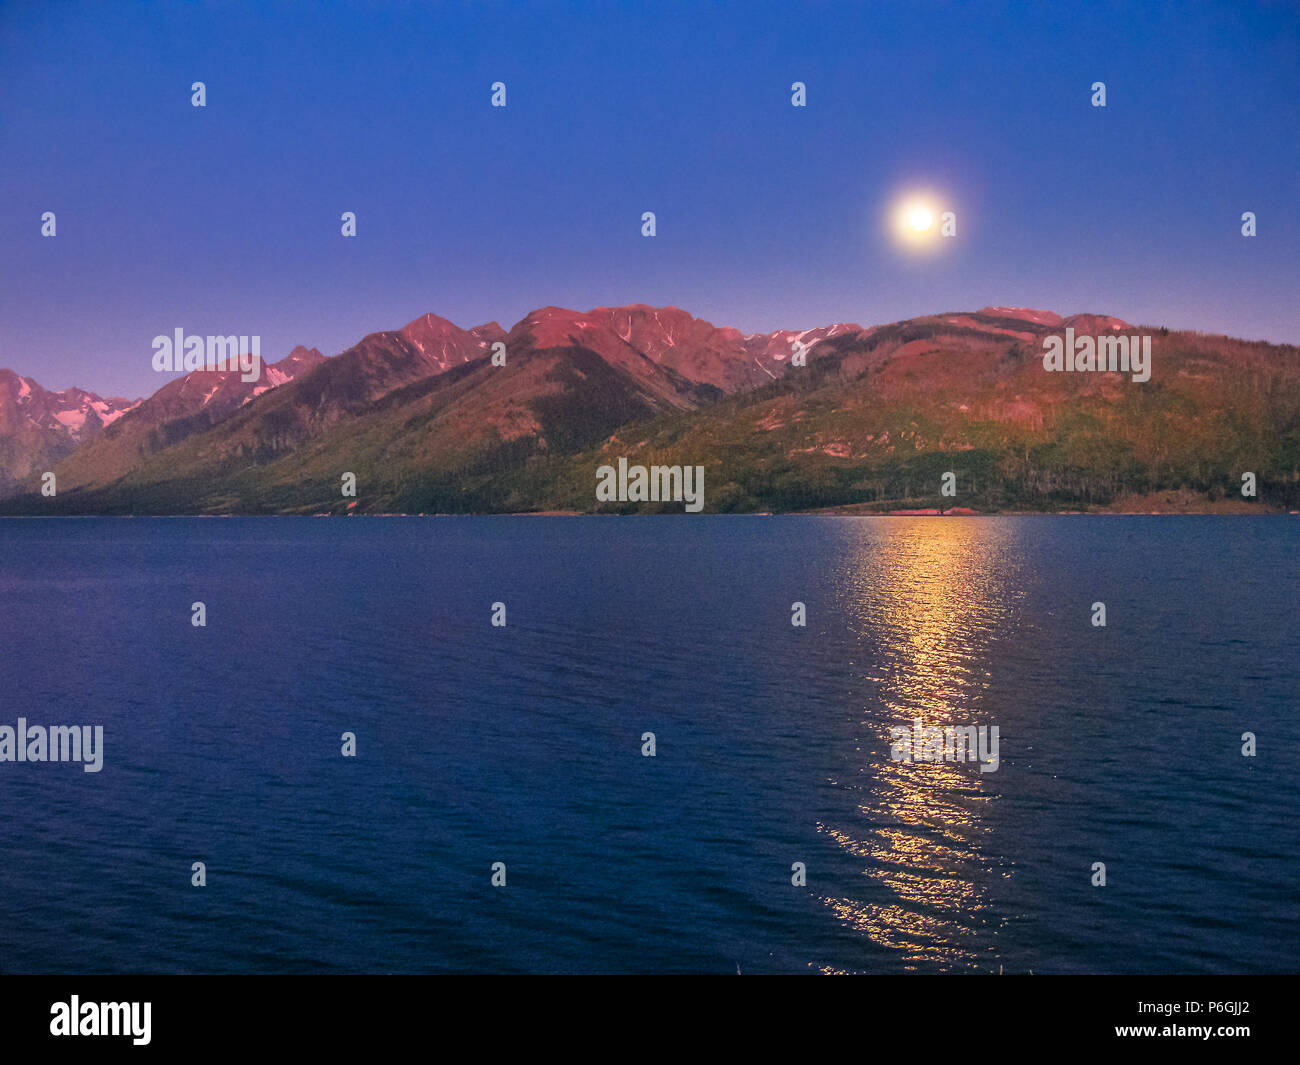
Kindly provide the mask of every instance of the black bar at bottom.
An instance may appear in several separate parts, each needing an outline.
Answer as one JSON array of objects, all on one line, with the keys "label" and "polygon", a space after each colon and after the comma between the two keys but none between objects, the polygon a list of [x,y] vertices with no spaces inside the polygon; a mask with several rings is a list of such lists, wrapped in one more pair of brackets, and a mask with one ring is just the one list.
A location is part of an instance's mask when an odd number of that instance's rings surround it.
[{"label": "black bar at bottom", "polygon": [[[1157,1043],[1185,1050],[1198,1044],[1220,1054],[1236,1043],[1253,1050],[1280,1044],[1289,1019],[1283,977],[973,976],[864,977],[823,980],[759,977],[736,981],[715,977],[500,978],[429,976],[166,976],[24,977],[0,977],[0,1028],[8,1061],[13,1050],[101,1052],[113,1044],[135,1054],[254,1049],[313,1050],[337,1054],[398,1048],[412,1040],[426,1048],[479,1047],[487,1056],[510,1046],[571,1051],[586,1047],[616,1054],[635,1047],[672,1053],[700,1045],[696,1032],[720,1044],[758,1036],[771,1051],[785,1045],[811,1055],[824,1040],[858,1032],[867,1048],[879,1037],[925,1045],[952,1040],[972,1051],[1057,1045],[1081,1049]],[[128,1034],[88,1034],[99,1027],[111,1033],[114,1025]]]}]

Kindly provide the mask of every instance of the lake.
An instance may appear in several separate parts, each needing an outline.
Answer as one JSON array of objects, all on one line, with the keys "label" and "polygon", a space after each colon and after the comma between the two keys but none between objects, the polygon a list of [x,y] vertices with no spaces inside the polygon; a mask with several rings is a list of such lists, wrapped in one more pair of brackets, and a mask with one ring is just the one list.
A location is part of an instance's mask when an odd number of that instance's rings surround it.
[{"label": "lake", "polygon": [[[1300,775],[1290,757],[1300,751],[1300,524],[1293,518],[1062,516],[964,518],[693,516],[632,517],[40,519],[0,521],[0,725],[102,725],[103,770],[68,763],[0,761],[0,972],[1004,972],[1206,973],[1295,971],[1300,960]],[[998,728],[1000,761],[992,772],[973,762],[896,761],[890,729],[923,725]],[[205,862],[206,886],[191,886],[193,863]],[[1244,732],[1256,735],[1257,754],[1242,756]],[[355,735],[355,757],[342,756],[343,733]]]}]

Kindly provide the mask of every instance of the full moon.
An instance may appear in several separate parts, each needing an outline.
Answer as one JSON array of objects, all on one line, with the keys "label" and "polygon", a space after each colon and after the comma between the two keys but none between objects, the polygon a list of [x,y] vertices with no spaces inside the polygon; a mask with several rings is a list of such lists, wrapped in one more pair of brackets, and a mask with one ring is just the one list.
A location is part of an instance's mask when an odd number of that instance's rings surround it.
[{"label": "full moon", "polygon": [[887,206],[886,222],[888,234],[897,248],[909,255],[922,256],[935,254],[951,244],[940,237],[954,235],[948,231],[953,198],[946,190],[921,185],[896,189]]}]

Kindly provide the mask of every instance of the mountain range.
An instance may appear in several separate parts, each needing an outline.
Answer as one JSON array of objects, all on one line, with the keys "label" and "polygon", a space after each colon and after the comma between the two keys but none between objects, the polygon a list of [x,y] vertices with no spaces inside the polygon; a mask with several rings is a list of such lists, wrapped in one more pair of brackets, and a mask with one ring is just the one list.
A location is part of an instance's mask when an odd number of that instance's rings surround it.
[{"label": "mountain range", "polygon": [[129,400],[119,397],[105,398],[78,388],[48,391],[31,378],[21,377],[9,369],[0,369],[0,498],[21,491],[25,482],[41,471],[53,468],[60,460],[139,404],[140,400]]},{"label": "mountain range", "polygon": [[[870,328],[843,322],[812,330],[751,334],[712,324],[677,308],[636,305],[580,311],[538,308],[506,331],[495,322],[466,329],[428,313],[397,330],[373,333],[333,358],[301,346],[245,383],[237,371],[197,371],[171,380],[146,400],[107,399],[75,388],[50,393],[29,378],[0,369],[0,514],[188,514],[680,511],[681,504],[598,503],[594,497],[595,469],[621,455],[636,463],[705,466],[707,511],[967,509],[978,510],[1295,510],[1300,502],[1300,348],[1130,324],[1114,317],[1001,307],[927,316]],[[1117,373],[1045,373],[1043,339],[1069,328],[1081,336],[1152,334],[1152,379],[1141,383]],[[55,472],[56,495],[40,494],[42,473]],[[946,472],[955,474],[956,498],[939,494]],[[1239,494],[1246,472],[1255,476],[1257,496]],[[345,473],[356,475],[356,497],[341,492]]]}]

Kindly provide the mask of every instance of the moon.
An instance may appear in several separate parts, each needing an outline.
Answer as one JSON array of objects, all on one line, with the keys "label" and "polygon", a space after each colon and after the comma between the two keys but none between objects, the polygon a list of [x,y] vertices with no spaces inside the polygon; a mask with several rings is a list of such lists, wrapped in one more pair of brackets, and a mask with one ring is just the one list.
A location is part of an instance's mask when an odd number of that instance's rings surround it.
[{"label": "moon", "polygon": [[896,249],[910,257],[926,257],[940,253],[956,242],[940,239],[947,234],[940,231],[947,228],[948,211],[953,210],[953,199],[949,192],[936,186],[914,184],[895,189],[885,205],[886,234]]}]

